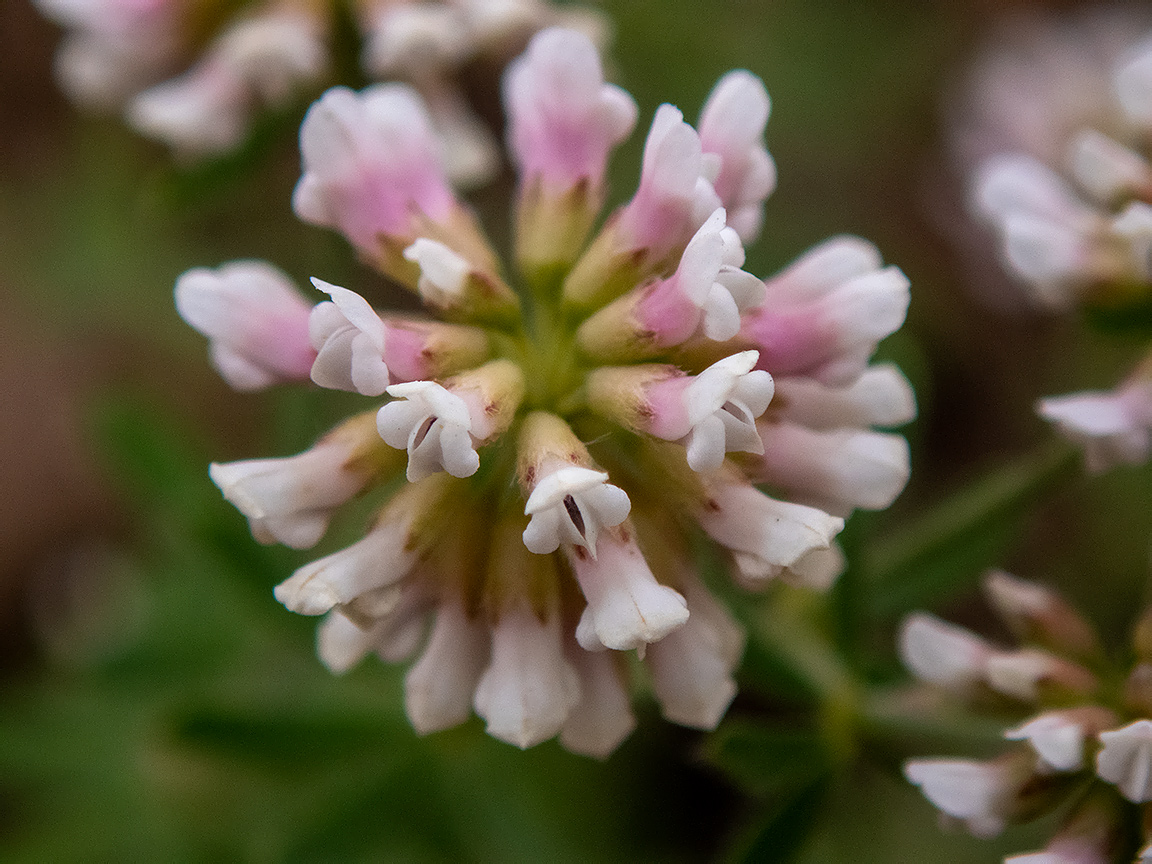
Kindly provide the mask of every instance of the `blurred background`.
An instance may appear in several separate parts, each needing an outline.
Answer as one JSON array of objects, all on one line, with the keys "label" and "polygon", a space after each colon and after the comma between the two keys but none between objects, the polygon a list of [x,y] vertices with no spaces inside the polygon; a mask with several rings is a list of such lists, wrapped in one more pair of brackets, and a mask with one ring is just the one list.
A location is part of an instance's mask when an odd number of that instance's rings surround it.
[{"label": "blurred background", "polygon": [[[209,462],[298,452],[343,414],[340,394],[281,391],[235,395],[209,369],[204,340],[175,315],[171,285],[186,268],[266,257],[303,284],[312,275],[359,290],[386,291],[334,234],[299,224],[288,205],[300,166],[295,135],[305,104],[263,120],[242,153],[208,164],[176,166],[164,149],[129,132],[117,118],[84,115],[61,96],[50,71],[60,32],[23,0],[0,2],[0,822],[2,861],[649,861],[986,862],[1039,845],[1045,826],[1012,829],[994,842],[939,831],[933,809],[899,777],[899,763],[919,739],[858,734],[830,771],[810,699],[794,688],[785,662],[754,642],[742,670],[742,693],[714,736],[670,726],[642,699],[637,732],[604,764],[568,754],[552,741],[524,753],[486,737],[480,721],[420,740],[403,718],[402,670],[371,661],[337,679],[314,658],[312,621],[285,612],[270,589],[312,555],[258,546],[206,476]],[[660,101],[674,102],[691,120],[721,73],[742,66],[763,77],[774,102],[766,139],[781,177],[746,269],[765,277],[820,240],[845,231],[869,238],[913,281],[910,323],[880,349],[913,379],[922,413],[912,428],[913,482],[889,513],[857,515],[845,536],[853,567],[828,600],[829,642],[848,666],[877,687],[901,680],[890,637],[900,614],[922,605],[995,635],[973,587],[990,564],[1056,584],[1093,616],[1113,646],[1145,599],[1152,511],[1147,467],[1089,479],[1031,411],[1036,397],[1114,383],[1147,338],[1141,333],[1089,329],[1076,315],[1038,315],[1011,303],[985,303],[988,251],[954,242],[964,218],[957,177],[942,140],[944,96],[990,24],[1000,17],[1081,8],[1083,4],[902,0],[614,0],[599,5],[615,22],[613,77],[638,99],[643,130]],[[497,238],[507,238],[509,176],[471,197]],[[613,160],[613,196],[624,201],[635,187],[643,136],[639,131]],[[496,74],[468,69],[466,86],[499,124]],[[972,750],[990,746],[988,730],[966,729]],[[331,549],[356,534],[352,524],[325,541]]]}]

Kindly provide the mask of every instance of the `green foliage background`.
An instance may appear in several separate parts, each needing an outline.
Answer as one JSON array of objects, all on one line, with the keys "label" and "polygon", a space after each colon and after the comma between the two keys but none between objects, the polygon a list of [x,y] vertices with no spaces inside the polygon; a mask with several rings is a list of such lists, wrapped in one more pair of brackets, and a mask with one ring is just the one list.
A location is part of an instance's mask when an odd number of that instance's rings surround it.
[{"label": "green foliage background", "polygon": [[[763,77],[775,102],[767,136],[781,176],[747,269],[765,276],[831,233],[866,235],[914,282],[910,324],[882,348],[915,382],[923,416],[912,428],[914,482],[890,513],[856,516],[845,537],[852,567],[825,602],[781,589],[760,600],[726,592],[752,633],[738,700],[716,735],[692,733],[661,721],[651,699],[641,698],[639,730],[604,764],[568,754],[552,741],[525,753],[485,737],[480,721],[420,740],[402,716],[402,670],[370,661],[341,679],[330,676],[313,656],[313,621],[286,613],[270,589],[312,554],[259,547],[207,478],[207,462],[297,452],[333,423],[348,404],[339,394],[278,391],[254,397],[233,395],[208,370],[202,339],[175,316],[170,286],[182,270],[247,256],[271,259],[302,283],[312,274],[383,298],[383,289],[332,234],[297,223],[288,204],[299,166],[293,134],[303,109],[266,120],[244,154],[187,170],[110,119],[83,117],[67,106],[48,80],[53,33],[22,0],[5,0],[0,15],[0,281],[3,474],[0,546],[5,671],[0,679],[0,861],[583,861],[985,862],[1038,845],[1045,826],[1014,829],[994,842],[938,832],[932,808],[899,778],[899,760],[910,754],[993,751],[998,730],[945,717],[910,720],[893,712],[889,688],[901,679],[890,642],[893,625],[906,610],[928,606],[995,634],[972,588],[992,563],[1056,583],[1095,617],[1114,649],[1146,592],[1150,516],[1148,468],[1091,479],[1030,413],[1037,395],[1111,383],[1144,337],[1127,332],[1098,334],[1078,321],[1010,317],[978,307],[963,290],[964,268],[930,223],[949,182],[936,122],[940,90],[998,4],[987,2],[613,0],[602,5],[617,21],[614,77],[638,98],[643,126],[660,100],[677,103],[691,119],[721,72],[743,66]],[[612,163],[616,199],[633,191],[643,137],[639,131]],[[506,182],[474,198],[497,237],[507,236]],[[352,517],[320,549],[336,548],[357,534]]]}]

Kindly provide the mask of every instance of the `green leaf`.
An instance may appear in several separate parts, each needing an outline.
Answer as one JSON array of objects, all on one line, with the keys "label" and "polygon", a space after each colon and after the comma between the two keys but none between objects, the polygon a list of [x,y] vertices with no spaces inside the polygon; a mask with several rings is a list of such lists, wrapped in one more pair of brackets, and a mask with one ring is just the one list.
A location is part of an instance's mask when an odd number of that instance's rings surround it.
[{"label": "green leaf", "polygon": [[1054,443],[989,471],[970,485],[948,497],[913,522],[876,544],[861,557],[866,576],[873,582],[873,612],[880,617],[896,616],[971,587],[983,570],[997,562],[1017,535],[1028,510],[1062,477],[1078,469],[1078,453],[1063,443]]},{"label": "green leaf", "polygon": [[736,850],[726,859],[732,862],[754,862],[760,864],[771,862],[786,862],[793,859],[802,849],[814,829],[819,823],[820,812],[825,799],[828,786],[828,778],[823,776],[796,791],[797,792],[770,810],[737,845]]},{"label": "green leaf", "polygon": [[744,720],[733,720],[724,723],[706,743],[704,751],[705,757],[753,794],[763,796],[778,795],[808,786],[831,768],[831,761],[819,733],[814,729],[790,726],[771,726]]}]

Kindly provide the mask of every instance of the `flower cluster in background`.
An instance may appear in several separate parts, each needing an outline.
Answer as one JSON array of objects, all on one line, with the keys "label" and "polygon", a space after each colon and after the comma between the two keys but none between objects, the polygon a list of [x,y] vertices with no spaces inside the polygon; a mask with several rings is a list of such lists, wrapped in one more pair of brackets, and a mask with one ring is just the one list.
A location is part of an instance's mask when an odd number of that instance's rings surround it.
[{"label": "flower cluster in background", "polygon": [[[1152,19],[1134,8],[1085,11],[1075,18],[1020,22],[1004,31],[970,71],[965,109],[953,132],[953,147],[970,169],[970,210],[994,231],[1005,268],[1027,286],[1037,303],[1060,310],[1083,304],[1105,309],[1147,308],[1152,302],[1152,68]],[[1152,353],[1112,391],[1080,393],[1041,400],[1037,411],[1070,439],[1084,445],[1089,468],[1097,472],[1122,463],[1140,463],[1148,459],[1152,429]]]},{"label": "flower cluster in background", "polygon": [[626,91],[605,82],[595,44],[577,31],[551,28],[536,35],[503,79],[509,149],[519,172],[513,266],[506,270],[444,173],[425,100],[403,84],[330,90],[311,108],[300,131],[304,170],[292,203],[302,220],[341,231],[367,264],[419,295],[427,316],[379,312],[354,291],[313,279],[330,299],[313,306],[270,264],[241,262],[182,275],[175,290],[180,314],[209,338],[216,369],[241,390],[301,379],[379,400],[298,456],[213,465],[212,478],[263,540],[306,549],[319,541],[337,507],[377,486],[390,493],[363,540],[302,567],[275,592],[291,611],[320,616],[318,653],[333,671],[345,671],[371,652],[391,662],[417,657],[406,677],[407,716],[422,734],[459,724],[475,709],[496,737],[525,748],[556,735],[570,750],[605,757],[634,726],[625,653],[635,649],[667,719],[704,730],[715,727],[734,695],[744,633],[696,572],[691,537],[708,537],[728,558],[739,583],[755,590],[778,578],[825,589],[844,566],[834,539],[854,508],[887,508],[908,480],[908,449],[903,437],[872,428],[902,425],[916,413],[911,388],[894,366],[869,364],[877,343],[902,325],[909,300],[907,279],[864,240],[843,236],[824,242],[767,282],[745,271],[743,243],[755,239],[776,172],[762,140],[770,103],[758,77],[732,71],[713,90],[694,129],[671,104],[659,106],[648,133],[637,192],[593,232],[604,198],[606,160],[637,122],[637,107]]},{"label": "flower cluster in background", "polygon": [[[1015,864],[1112,861],[1124,853],[1135,804],[1143,811],[1152,798],[1152,613],[1145,611],[1137,621],[1131,643],[1135,663],[1109,659],[1094,628],[1068,602],[1047,587],[1000,572],[989,573],[983,585],[993,608],[1021,643],[1019,648],[1001,648],[969,631],[923,612],[908,616],[901,629],[898,646],[905,665],[920,680],[942,690],[971,709],[1007,719],[1003,738],[1020,743],[994,760],[918,759],[906,762],[904,773],[945,816],[981,837],[998,834],[1007,824],[1027,821],[1068,805],[1060,828],[1042,852],[1007,858]],[[1152,860],[1147,817],[1142,815],[1144,836],[1138,861]]]},{"label": "flower cluster in background", "polygon": [[57,58],[58,79],[76,102],[98,108],[123,110],[129,123],[141,133],[166,143],[185,158],[223,154],[241,145],[260,110],[283,107],[317,91],[336,76],[333,43],[345,17],[353,19],[361,37],[359,65],[369,80],[406,80],[420,91],[444,148],[445,169],[455,182],[473,186],[490,178],[499,167],[499,154],[493,135],[471,106],[459,79],[467,64],[484,61],[502,66],[535,31],[554,24],[577,27],[600,43],[607,39],[607,25],[599,12],[579,7],[558,7],[541,0],[454,0],[445,3],[414,0],[266,0],[252,4],[232,0],[36,0],[42,12],[68,29]]}]

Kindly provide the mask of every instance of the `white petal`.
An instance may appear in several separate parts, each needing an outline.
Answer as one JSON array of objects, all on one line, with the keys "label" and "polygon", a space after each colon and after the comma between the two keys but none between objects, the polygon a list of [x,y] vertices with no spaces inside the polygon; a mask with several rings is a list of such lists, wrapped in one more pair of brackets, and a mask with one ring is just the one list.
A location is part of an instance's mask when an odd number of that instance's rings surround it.
[{"label": "white petal", "polygon": [[410,721],[417,733],[422,735],[452,727],[467,720],[471,710],[474,689],[488,658],[488,637],[486,629],[478,620],[468,618],[462,609],[453,603],[439,607],[428,644],[417,663],[411,667],[405,678],[405,708]]},{"label": "white petal", "polygon": [[1118,786],[1123,795],[1134,803],[1144,803],[1152,801],[1152,720],[1139,720],[1119,729],[1100,733],[1099,737],[1103,746],[1096,758],[1096,771],[1101,778]]}]

